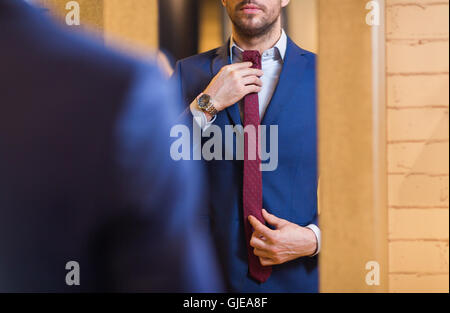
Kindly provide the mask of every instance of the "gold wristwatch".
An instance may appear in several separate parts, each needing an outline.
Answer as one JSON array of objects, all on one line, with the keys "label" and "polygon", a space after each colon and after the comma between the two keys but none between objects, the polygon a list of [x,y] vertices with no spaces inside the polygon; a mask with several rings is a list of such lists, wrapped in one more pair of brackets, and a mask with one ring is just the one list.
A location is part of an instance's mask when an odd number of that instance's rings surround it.
[{"label": "gold wristwatch", "polygon": [[197,98],[198,106],[202,111],[207,113],[213,116],[217,115],[218,112],[214,106],[210,96],[206,94],[202,94]]}]

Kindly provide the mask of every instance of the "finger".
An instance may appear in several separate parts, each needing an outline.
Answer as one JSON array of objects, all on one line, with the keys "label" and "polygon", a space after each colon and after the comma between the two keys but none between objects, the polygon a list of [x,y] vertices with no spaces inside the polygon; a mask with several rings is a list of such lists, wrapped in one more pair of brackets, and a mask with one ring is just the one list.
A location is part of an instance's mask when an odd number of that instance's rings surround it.
[{"label": "finger", "polygon": [[241,62],[237,63],[234,63],[226,66],[231,70],[237,70],[246,69],[250,69],[250,67],[254,64],[251,62]]},{"label": "finger", "polygon": [[259,257],[259,258],[261,265],[266,266],[270,266],[275,265],[275,263],[272,259],[264,257]]},{"label": "finger", "polygon": [[260,238],[259,237],[256,232],[254,232],[250,241],[250,246],[254,247],[252,248],[262,249],[266,249],[268,246],[266,242],[265,242]]},{"label": "finger", "polygon": [[256,247],[253,251],[254,255],[255,255],[259,257],[268,258],[270,259],[271,256],[270,253],[265,250],[260,249],[256,249]]},{"label": "finger", "polygon": [[264,75],[264,73],[262,70],[250,68],[246,68],[244,69],[240,69],[236,72],[242,77],[251,76],[256,76],[260,77]]},{"label": "finger", "polygon": [[247,95],[253,93],[259,93],[261,91],[262,87],[255,85],[247,85],[246,87],[245,85],[244,91],[245,95]]},{"label": "finger", "polygon": [[267,242],[267,238],[262,234],[255,230],[254,231],[252,235],[253,236],[265,242],[266,240]]},{"label": "finger", "polygon": [[256,231],[261,234],[265,237],[267,238],[271,238],[273,230],[264,225],[257,219],[253,216],[249,216],[249,221],[252,226],[255,230]]},{"label": "finger", "polygon": [[266,222],[278,228],[284,225],[286,221],[283,219],[279,218],[274,215],[269,213],[264,209],[262,210],[262,214]]},{"label": "finger", "polygon": [[262,240],[263,241],[267,241],[267,238],[262,234],[255,230],[253,233],[254,236]]},{"label": "finger", "polygon": [[242,79],[242,84],[245,85],[254,85],[262,87],[262,80],[256,76],[247,76]]}]

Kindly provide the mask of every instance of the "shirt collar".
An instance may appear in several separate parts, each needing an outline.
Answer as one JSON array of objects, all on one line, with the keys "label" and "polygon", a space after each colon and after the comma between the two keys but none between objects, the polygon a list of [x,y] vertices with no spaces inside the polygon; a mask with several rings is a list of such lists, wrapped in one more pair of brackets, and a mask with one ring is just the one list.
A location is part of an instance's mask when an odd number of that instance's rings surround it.
[{"label": "shirt collar", "polygon": [[[287,47],[287,36],[283,28],[282,30],[281,37],[273,47],[265,51],[262,55],[262,63],[266,60],[280,59],[280,57],[283,61],[285,56]],[[244,50],[237,45],[234,41],[231,35],[230,42],[230,54],[231,60],[237,59],[238,60],[242,60],[242,53]]]}]

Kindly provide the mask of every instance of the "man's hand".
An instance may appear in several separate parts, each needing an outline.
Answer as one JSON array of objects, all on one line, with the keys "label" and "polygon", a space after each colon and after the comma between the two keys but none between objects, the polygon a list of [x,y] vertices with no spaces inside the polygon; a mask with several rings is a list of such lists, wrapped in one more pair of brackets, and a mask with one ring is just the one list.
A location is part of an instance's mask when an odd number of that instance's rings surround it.
[{"label": "man's hand", "polygon": [[317,238],[312,230],[279,218],[269,213],[263,209],[263,217],[269,224],[275,226],[275,230],[270,229],[253,216],[249,216],[249,221],[254,229],[250,244],[254,249],[254,254],[259,257],[260,261],[263,266],[268,266],[280,264],[305,256],[310,256],[316,251],[317,245]]},{"label": "man's hand", "polygon": [[225,66],[219,72],[212,80],[203,93],[210,95],[217,111],[221,111],[241,100],[245,95],[252,93],[256,93],[260,91],[262,86],[262,82],[260,78],[263,74],[263,71],[258,69],[251,69],[252,62],[245,62],[241,63],[237,63]]}]

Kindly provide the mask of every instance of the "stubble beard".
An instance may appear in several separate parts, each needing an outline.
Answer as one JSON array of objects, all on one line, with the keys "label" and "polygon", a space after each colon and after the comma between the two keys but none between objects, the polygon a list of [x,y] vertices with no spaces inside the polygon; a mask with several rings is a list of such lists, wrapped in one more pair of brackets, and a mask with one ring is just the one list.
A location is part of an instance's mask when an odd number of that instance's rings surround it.
[{"label": "stubble beard", "polygon": [[271,33],[271,32],[275,27],[279,17],[279,15],[275,17],[272,21],[267,22],[258,27],[248,27],[245,23],[241,22],[238,18],[234,18],[230,13],[229,15],[230,19],[234,27],[234,29],[241,37],[248,38],[260,38],[265,36]]}]

